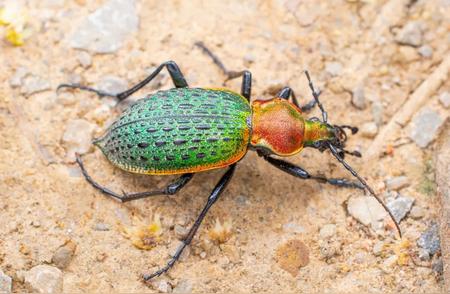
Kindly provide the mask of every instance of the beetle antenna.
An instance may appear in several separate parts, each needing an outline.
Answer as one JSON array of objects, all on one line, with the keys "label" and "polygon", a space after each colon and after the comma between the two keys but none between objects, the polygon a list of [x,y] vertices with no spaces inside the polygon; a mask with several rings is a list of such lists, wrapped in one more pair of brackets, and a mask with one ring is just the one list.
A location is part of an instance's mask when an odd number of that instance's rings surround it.
[{"label": "beetle antenna", "polygon": [[322,104],[319,100],[319,92],[316,91],[314,87],[308,71],[306,69],[304,72],[307,78],[309,86],[312,92],[313,97],[322,113],[323,121],[325,123],[327,123],[327,119],[328,117],[327,113],[324,109]]},{"label": "beetle antenna", "polygon": [[369,192],[382,206],[389,215],[390,217],[393,221],[401,239],[402,235],[400,227],[398,223],[392,213],[389,209],[384,203],[375,193],[373,190],[361,176],[346,162],[344,160],[339,154],[338,150],[336,148],[333,144],[329,143],[328,145],[331,152],[342,165],[355,177],[359,180],[359,181]]}]

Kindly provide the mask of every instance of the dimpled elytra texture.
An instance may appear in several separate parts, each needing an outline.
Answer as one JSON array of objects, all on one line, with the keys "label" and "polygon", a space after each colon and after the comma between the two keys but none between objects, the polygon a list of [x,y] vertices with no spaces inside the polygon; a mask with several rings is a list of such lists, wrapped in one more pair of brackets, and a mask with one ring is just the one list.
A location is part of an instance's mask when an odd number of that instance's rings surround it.
[{"label": "dimpled elytra texture", "polygon": [[227,166],[239,160],[245,155],[249,141],[251,112],[250,106],[246,99],[237,93],[222,89],[182,88],[176,88],[155,93],[139,100],[128,108],[108,129],[104,135],[94,142],[112,163],[122,169],[132,172],[146,174],[174,174],[207,170]]}]

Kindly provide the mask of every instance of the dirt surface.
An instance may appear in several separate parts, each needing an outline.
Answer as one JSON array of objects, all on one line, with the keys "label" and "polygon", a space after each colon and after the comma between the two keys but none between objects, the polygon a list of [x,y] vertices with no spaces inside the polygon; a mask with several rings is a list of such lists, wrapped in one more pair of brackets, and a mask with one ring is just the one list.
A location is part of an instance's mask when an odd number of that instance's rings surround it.
[{"label": "dirt surface", "polygon": [[[434,185],[433,142],[423,149],[407,138],[411,124],[391,135],[382,155],[371,161],[349,157],[348,162],[359,171],[386,201],[390,192],[384,181],[404,174],[408,181],[398,192],[415,200],[414,204],[423,214],[407,215],[401,223],[404,239],[400,242],[387,218],[384,227],[373,230],[359,223],[347,213],[346,202],[352,196],[361,196],[362,192],[294,178],[274,168],[250,151],[239,164],[232,182],[206,218],[189,250],[171,272],[146,285],[140,279],[141,274],[152,272],[165,263],[178,244],[178,239],[193,222],[223,170],[199,173],[186,188],[176,196],[145,199],[122,204],[105,197],[86,183],[73,159],[73,151],[79,149],[69,135],[96,137],[118,116],[123,106],[113,107],[111,101],[86,92],[54,91],[61,82],[77,82],[95,87],[107,76],[121,78],[129,87],[145,77],[149,69],[167,60],[176,60],[191,86],[222,86],[224,75],[193,43],[203,41],[231,69],[250,69],[253,74],[252,99],[269,99],[284,85],[290,85],[303,103],[312,99],[302,70],[309,69],[317,88],[323,91],[321,98],[332,123],[359,125],[371,123],[382,129],[408,99],[410,95],[448,55],[450,3],[444,0],[423,1],[138,1],[139,29],[129,35],[121,48],[110,54],[89,54],[90,64],[80,51],[69,46],[71,34],[87,16],[107,1],[24,1],[32,33],[19,48],[2,39],[0,45],[0,220],[0,269],[13,279],[13,292],[37,289],[26,280],[27,271],[36,266],[46,264],[62,268],[63,292],[190,292],[403,292],[434,293],[443,291],[442,275],[431,267],[439,253],[432,260],[418,261],[419,249],[415,242],[438,215],[438,200]],[[171,178],[132,175],[112,167],[93,145],[83,152],[87,168],[96,180],[117,191],[142,191],[163,186]],[[351,177],[327,152],[305,150],[288,160],[311,172],[336,177]],[[307,264],[298,270],[285,271],[279,250],[294,239],[306,244]],[[449,79],[427,98],[426,105],[446,119],[449,111],[439,101],[440,95],[450,89]],[[409,22],[420,22],[419,44],[401,44],[399,33]],[[363,152],[371,146],[376,131],[350,136],[347,147]],[[143,89],[135,98],[159,88],[173,87],[165,72],[163,78]],[[217,219],[230,230],[218,246],[212,238]],[[154,234],[153,246],[138,246],[143,230]],[[35,94],[29,89],[36,80],[45,86]],[[240,90],[240,80],[226,83],[229,89]],[[21,68],[28,73],[17,81],[11,79],[19,75]],[[321,116],[317,109],[309,115]]]}]

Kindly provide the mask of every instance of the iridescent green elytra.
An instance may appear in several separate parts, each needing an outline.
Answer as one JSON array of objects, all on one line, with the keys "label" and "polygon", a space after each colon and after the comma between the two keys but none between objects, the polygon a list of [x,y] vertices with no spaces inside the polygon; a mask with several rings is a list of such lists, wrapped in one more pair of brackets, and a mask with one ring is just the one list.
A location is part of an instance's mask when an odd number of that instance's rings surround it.
[{"label": "iridescent green elytra", "polygon": [[246,99],[237,93],[222,89],[184,88],[175,88],[170,90],[160,91],[139,100],[125,111],[118,120],[113,123],[102,137],[94,142],[114,165],[131,172],[151,174],[169,174],[193,172],[226,166],[239,160],[245,155],[249,141],[250,133],[251,108]]}]

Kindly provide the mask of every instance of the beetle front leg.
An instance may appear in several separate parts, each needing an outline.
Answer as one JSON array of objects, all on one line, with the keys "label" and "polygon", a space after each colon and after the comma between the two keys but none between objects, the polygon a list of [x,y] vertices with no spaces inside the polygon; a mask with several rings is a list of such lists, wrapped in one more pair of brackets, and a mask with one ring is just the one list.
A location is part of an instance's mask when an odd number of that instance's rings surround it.
[{"label": "beetle front leg", "polygon": [[358,182],[354,182],[346,179],[334,178],[328,178],[321,176],[317,176],[311,175],[305,170],[300,167],[286,161],[274,158],[270,156],[263,156],[264,159],[274,166],[283,171],[289,174],[302,179],[312,179],[321,182],[341,187],[353,188],[364,189],[363,185]]},{"label": "beetle front leg", "polygon": [[165,187],[167,188],[157,190],[144,192],[132,193],[126,193],[120,194],[100,185],[100,184],[93,180],[91,176],[87,172],[79,154],[76,154],[76,160],[85,178],[92,186],[100,191],[105,194],[122,203],[130,201],[144,198],[152,196],[163,195],[174,195],[186,185],[192,178],[194,174],[192,173],[187,173],[182,175],[173,182]]},{"label": "beetle front leg", "polygon": [[93,92],[102,97],[112,97],[117,99],[121,102],[142,88],[154,79],[161,71],[165,67],[166,67],[176,88],[189,87],[180,69],[177,64],[173,61],[168,61],[158,66],[147,78],[146,78],[131,88],[122,92],[117,94],[111,93],[85,86],[77,84],[60,84],[57,89],[57,91],[62,88],[78,89]]},{"label": "beetle front leg", "polygon": [[222,176],[220,180],[217,184],[208,198],[207,202],[186,236],[169,261],[166,265],[155,272],[151,274],[147,274],[143,275],[144,281],[148,281],[163,274],[169,270],[173,267],[175,263],[180,257],[185,248],[190,244],[203,220],[206,215],[211,207],[219,198],[222,192],[223,192],[230,181],[233,175],[235,170],[236,164],[231,164],[226,173]]}]

